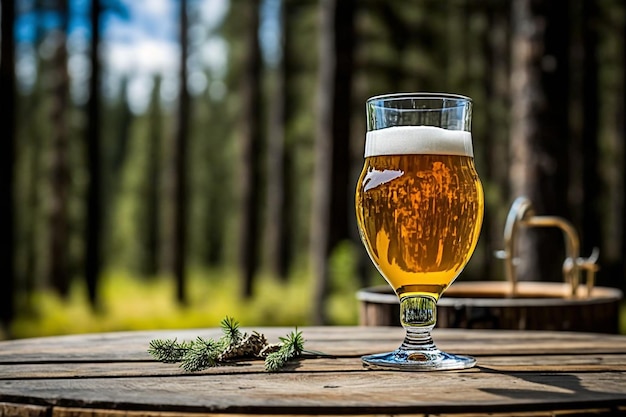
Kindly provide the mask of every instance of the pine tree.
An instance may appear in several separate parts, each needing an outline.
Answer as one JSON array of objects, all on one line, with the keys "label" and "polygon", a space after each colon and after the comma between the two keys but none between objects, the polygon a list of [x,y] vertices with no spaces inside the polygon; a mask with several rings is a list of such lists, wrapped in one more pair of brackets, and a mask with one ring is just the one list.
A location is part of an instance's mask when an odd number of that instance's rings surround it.
[{"label": "pine tree", "polygon": [[323,0],[320,5],[321,20],[320,37],[320,70],[318,82],[318,104],[316,108],[316,135],[314,153],[315,163],[314,170],[311,227],[311,262],[315,283],[313,310],[314,323],[321,324],[326,322],[325,301],[328,294],[329,268],[328,260],[332,250],[342,239],[349,239],[350,235],[348,218],[354,211],[350,212],[348,198],[352,191],[353,185],[349,183],[350,166],[349,161],[350,118],[352,106],[352,77],[354,37],[354,2],[350,0]]},{"label": "pine tree", "polygon": [[[568,59],[568,35],[568,2],[558,4],[550,1],[514,0],[513,5],[513,31],[511,87],[512,103],[511,162],[509,177],[513,197],[523,195],[531,200],[538,214],[547,214],[569,218],[567,197],[569,168],[567,152],[563,152],[562,139],[568,137],[568,92],[569,82]],[[562,233],[555,229],[526,229],[520,240],[520,257],[525,260],[518,270],[519,278],[529,280],[560,280],[562,275],[563,243]]]},{"label": "pine tree", "polygon": [[67,111],[69,107],[69,77],[67,67],[67,56],[66,41],[68,26],[68,0],[58,0],[57,5],[57,12],[61,19],[60,27],[47,35],[56,38],[55,49],[52,61],[49,90],[52,100],[49,116],[52,127],[50,138],[51,146],[48,157],[48,173],[49,183],[47,213],[48,233],[45,275],[45,280],[62,296],[68,295],[70,284],[68,254],[69,221],[68,208],[70,188],[69,149],[69,130],[67,118]]},{"label": "pine tree", "polygon": [[15,229],[14,196],[14,182],[15,178],[14,167],[15,156],[16,110],[15,46],[14,41],[15,3],[11,0],[2,0],[1,8],[0,84],[0,106],[3,110],[0,114],[0,122],[3,127],[3,138],[0,150],[0,194],[3,202],[0,206],[0,222],[3,230],[0,246],[0,273],[2,277],[0,281],[0,324],[7,329],[15,313],[14,299],[15,289],[15,256],[16,252],[14,243]]},{"label": "pine tree", "polygon": [[242,111],[243,119],[241,123],[241,157],[239,166],[241,182],[241,217],[239,235],[239,266],[242,282],[242,297],[249,298],[253,292],[254,279],[259,263],[260,220],[261,206],[260,201],[261,165],[260,158],[262,149],[261,118],[261,59],[258,35],[259,21],[259,0],[244,1],[242,16],[248,22],[245,38],[245,54],[241,84],[242,88]]},{"label": "pine tree", "polygon": [[89,182],[87,190],[87,200],[85,234],[85,277],[89,301],[93,307],[97,307],[97,290],[102,264],[101,244],[102,204],[101,153],[100,94],[100,71],[101,67],[99,59],[100,43],[100,0],[91,0],[91,6],[90,17],[92,33],[90,54],[91,70],[91,77],[89,83],[89,100],[87,105],[88,125],[86,132],[87,166],[89,174]]}]

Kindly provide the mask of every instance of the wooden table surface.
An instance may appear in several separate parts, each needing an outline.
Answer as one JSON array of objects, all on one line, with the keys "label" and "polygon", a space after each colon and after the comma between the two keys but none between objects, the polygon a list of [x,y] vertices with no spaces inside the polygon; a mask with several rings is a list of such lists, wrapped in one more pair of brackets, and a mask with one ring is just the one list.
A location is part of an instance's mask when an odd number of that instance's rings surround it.
[{"label": "wooden table surface", "polygon": [[[146,350],[151,339],[176,337],[180,340],[220,336],[220,329],[125,332],[26,339],[0,342],[0,416],[143,416],[265,414],[318,415],[365,414],[442,415],[452,414],[473,415],[551,415],[555,409],[564,415],[586,412],[626,415],[626,336],[559,332],[435,329],[433,336],[439,347],[450,352],[474,355],[478,361],[478,367],[463,371],[409,372],[365,370],[360,362],[360,355],[394,349],[401,341],[404,329],[381,327],[306,327],[301,329],[306,340],[305,349],[325,352],[333,357],[302,359],[282,373],[265,373],[262,361],[247,361],[235,366],[223,366],[192,374],[186,373],[176,365],[152,361]],[[287,328],[258,328],[273,343],[293,329]]]}]

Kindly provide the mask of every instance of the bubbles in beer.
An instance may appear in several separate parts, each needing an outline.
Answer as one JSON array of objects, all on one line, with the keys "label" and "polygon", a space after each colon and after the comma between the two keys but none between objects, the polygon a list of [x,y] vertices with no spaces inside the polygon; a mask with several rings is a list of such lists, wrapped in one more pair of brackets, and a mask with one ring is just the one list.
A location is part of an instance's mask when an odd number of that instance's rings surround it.
[{"label": "bubbles in beer", "polygon": [[454,155],[473,157],[472,141],[470,132],[449,130],[432,126],[397,126],[388,128],[367,132],[365,150],[365,157],[384,155],[421,154]]}]

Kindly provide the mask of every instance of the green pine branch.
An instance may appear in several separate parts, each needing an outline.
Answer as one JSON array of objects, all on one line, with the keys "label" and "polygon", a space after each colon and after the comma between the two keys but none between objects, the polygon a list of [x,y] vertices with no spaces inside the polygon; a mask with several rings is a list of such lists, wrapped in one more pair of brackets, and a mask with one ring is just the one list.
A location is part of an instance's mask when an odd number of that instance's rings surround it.
[{"label": "green pine branch", "polygon": [[269,372],[276,372],[281,370],[289,361],[295,357],[300,356],[304,349],[304,339],[301,331],[296,330],[291,332],[287,337],[280,337],[282,344],[278,351],[268,355],[265,360],[265,369]]},{"label": "green pine branch", "polygon": [[236,344],[242,339],[242,335],[239,329],[239,324],[234,318],[226,316],[220,323],[223,333],[222,339],[226,342],[226,344],[231,346]]},{"label": "green pine branch", "polygon": [[150,345],[148,351],[153,357],[159,361],[167,363],[175,363],[181,361],[184,356],[191,347],[194,342],[178,342],[177,339],[155,339],[150,342]]},{"label": "green pine branch", "polygon": [[284,337],[280,337],[280,343],[275,345],[269,345],[264,335],[254,332],[249,335],[240,331],[238,322],[233,317],[225,317],[220,324],[224,335],[217,340],[198,337],[193,341],[178,342],[177,339],[155,339],[150,342],[148,352],[152,357],[161,362],[172,363],[180,362],[181,368],[188,372],[197,372],[212,367],[217,366],[236,359],[265,357],[265,369],[269,372],[278,372],[292,359],[301,355],[304,350],[304,339],[301,331],[296,329]]},{"label": "green pine branch", "polygon": [[197,338],[190,348],[182,358],[181,368],[188,372],[197,372],[218,365],[217,358],[221,351],[219,343],[212,339],[205,339],[201,337],[197,337]]}]

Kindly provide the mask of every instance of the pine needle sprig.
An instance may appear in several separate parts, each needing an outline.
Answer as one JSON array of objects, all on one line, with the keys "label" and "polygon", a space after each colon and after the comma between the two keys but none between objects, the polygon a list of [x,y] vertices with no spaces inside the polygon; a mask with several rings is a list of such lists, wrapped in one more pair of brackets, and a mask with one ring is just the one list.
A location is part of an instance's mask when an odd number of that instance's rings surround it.
[{"label": "pine needle sprig", "polygon": [[197,337],[190,348],[182,358],[181,368],[188,372],[197,372],[208,368],[218,366],[217,358],[221,351],[219,343],[212,339],[205,339],[201,337]]},{"label": "pine needle sprig", "polygon": [[150,342],[148,353],[159,361],[166,363],[175,363],[181,361],[182,359],[191,347],[193,343],[191,342],[178,342],[177,339],[155,339]]},{"label": "pine needle sprig", "polygon": [[242,338],[242,334],[239,328],[239,323],[232,317],[227,316],[221,321],[220,325],[222,329],[223,334],[222,339],[226,346],[231,346],[239,343]]},{"label": "pine needle sprig", "polygon": [[279,337],[279,340],[285,345],[289,346],[290,350],[293,352],[294,356],[298,356],[302,353],[304,349],[304,345],[305,341],[303,337],[302,331],[298,331],[297,326],[294,331],[290,332],[286,337]]},{"label": "pine needle sprig", "polygon": [[291,332],[290,334],[285,337],[280,337],[282,344],[279,350],[268,355],[265,360],[265,369],[269,372],[276,372],[282,369],[289,361],[295,357],[300,356],[304,349],[304,339],[301,331],[296,330]]},{"label": "pine needle sprig", "polygon": [[209,368],[234,362],[239,359],[246,359],[265,358],[265,369],[270,372],[276,372],[280,370],[293,358],[301,355],[304,351],[304,339],[302,333],[297,328],[286,336],[279,338],[280,343],[268,344],[266,337],[262,334],[255,331],[250,334],[240,332],[238,323],[233,317],[226,317],[220,322],[223,334],[218,340],[199,337],[192,341],[179,342],[175,339],[155,339],[150,341],[148,353],[158,361],[169,363],[180,362],[180,367],[187,372],[197,372]]}]

